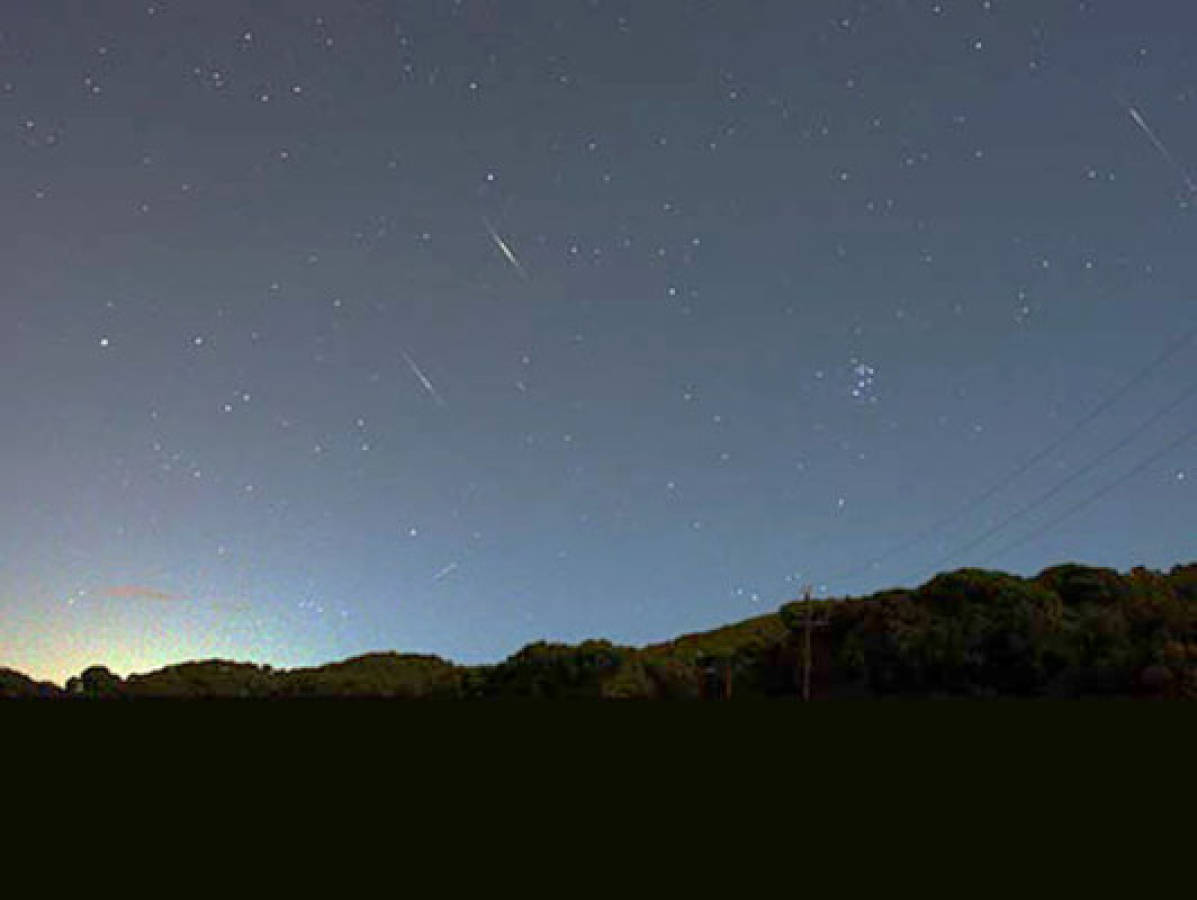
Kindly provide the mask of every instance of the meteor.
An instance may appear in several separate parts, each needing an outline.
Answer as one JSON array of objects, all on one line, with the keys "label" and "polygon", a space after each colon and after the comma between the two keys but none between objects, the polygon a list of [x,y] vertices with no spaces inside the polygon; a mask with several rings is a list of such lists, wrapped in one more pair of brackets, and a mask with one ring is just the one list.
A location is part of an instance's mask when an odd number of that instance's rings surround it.
[{"label": "meteor", "polygon": [[1157,150],[1165,159],[1181,176],[1188,190],[1193,193],[1197,193],[1197,185],[1185,169],[1173,156],[1168,149],[1148,125],[1138,110],[1133,106],[1127,105],[1127,111],[1137,126],[1141,129]]},{"label": "meteor", "polygon": [[440,406],[446,406],[445,402],[435,389],[431,382],[406,352],[407,351],[401,351],[403,357],[409,367],[428,393]]},{"label": "meteor", "polygon": [[458,568],[458,564],[455,560],[443,568],[431,579],[436,583],[446,577]]},{"label": "meteor", "polygon": [[483,222],[491,238],[504,256],[515,269],[523,279],[527,280],[528,277],[524,269],[508,245],[493,226],[488,219],[483,218]]}]

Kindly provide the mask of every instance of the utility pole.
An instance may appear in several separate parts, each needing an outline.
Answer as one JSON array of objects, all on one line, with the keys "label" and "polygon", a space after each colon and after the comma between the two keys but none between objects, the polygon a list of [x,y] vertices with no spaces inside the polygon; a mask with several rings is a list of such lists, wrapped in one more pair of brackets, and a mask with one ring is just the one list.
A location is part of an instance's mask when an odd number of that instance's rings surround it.
[{"label": "utility pole", "polygon": [[804,637],[803,671],[802,690],[802,698],[804,702],[808,702],[810,698],[810,686],[812,651],[812,642],[811,637],[812,625],[811,588],[807,585],[804,589],[805,622]]}]

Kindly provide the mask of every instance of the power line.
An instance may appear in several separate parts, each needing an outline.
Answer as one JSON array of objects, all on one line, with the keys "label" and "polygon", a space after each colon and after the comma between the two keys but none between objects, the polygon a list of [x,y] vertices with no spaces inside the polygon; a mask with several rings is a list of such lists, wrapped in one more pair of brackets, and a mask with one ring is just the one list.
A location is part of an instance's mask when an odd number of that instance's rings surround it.
[{"label": "power line", "polygon": [[1172,412],[1197,393],[1196,382],[1166,406],[1158,410],[1120,440],[1103,452],[1064,478],[1053,486],[1005,517],[968,543],[958,548],[941,559],[908,577],[903,581],[915,581],[921,573],[937,571],[944,565],[961,556],[982,543],[1014,520],[1037,508],[1068,486],[1141,436],[1149,427]]},{"label": "power line", "polygon": [[879,564],[923,542],[946,526],[975,510],[1036,464],[1066,443],[1078,432],[1107,410],[1174,356],[1197,336],[1196,324],[1128,380],[1108,395],[1091,410],[1052,442],[1017,466],[982,492],[951,513],[937,520],[915,535],[860,565],[835,573],[822,583],[828,584],[837,583],[875,568]]},{"label": "power line", "polygon": [[1066,508],[1064,512],[1022,537],[1005,545],[985,558],[984,562],[994,559],[1024,544],[1045,533],[1060,522],[1078,512],[1137,475],[1172,451],[1197,435],[1197,425],[1181,434],[1175,439],[1112,482],[1070,507]]},{"label": "power line", "polygon": [[[964,505],[916,534],[863,564],[834,574],[826,582],[835,583],[876,568],[878,564],[921,543],[944,527],[976,509],[1041,460],[1056,450],[1125,395],[1197,336],[1196,324],[1169,347],[1056,439]],[[1179,165],[1146,124],[1135,107],[1118,95],[1114,99],[1125,107],[1136,125],[1142,130],[1170,162],[1181,171],[1187,186],[1192,190],[1193,184],[1186,170]],[[967,549],[973,546],[1013,519],[1026,511],[1025,507],[986,533]],[[1065,485],[1061,484],[1038,500],[1045,500]],[[1065,72],[1074,80],[1081,81],[1072,73]],[[1121,441],[1109,454],[1124,445]]]}]

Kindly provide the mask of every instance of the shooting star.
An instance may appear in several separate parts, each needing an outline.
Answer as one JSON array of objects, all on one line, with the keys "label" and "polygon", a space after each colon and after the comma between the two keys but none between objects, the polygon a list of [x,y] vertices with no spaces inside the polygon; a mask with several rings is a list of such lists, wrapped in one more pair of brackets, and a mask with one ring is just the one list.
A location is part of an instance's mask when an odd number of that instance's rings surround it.
[{"label": "shooting star", "polygon": [[1158,151],[1165,159],[1181,176],[1186,186],[1191,193],[1197,193],[1197,185],[1187,171],[1173,156],[1165,145],[1155,134],[1135,107],[1127,104],[1126,108],[1130,116],[1137,126],[1141,129]]},{"label": "shooting star", "polygon": [[438,405],[445,406],[447,405],[430,381],[407,353],[406,351],[401,351],[403,357],[409,367],[432,398],[436,401]]},{"label": "shooting star", "polygon": [[458,564],[455,560],[440,570],[432,579],[433,582],[438,582],[450,574],[458,568]]},{"label": "shooting star", "polygon": [[488,219],[483,218],[483,222],[491,238],[507,260],[524,280],[528,280],[528,275],[510,248]]}]

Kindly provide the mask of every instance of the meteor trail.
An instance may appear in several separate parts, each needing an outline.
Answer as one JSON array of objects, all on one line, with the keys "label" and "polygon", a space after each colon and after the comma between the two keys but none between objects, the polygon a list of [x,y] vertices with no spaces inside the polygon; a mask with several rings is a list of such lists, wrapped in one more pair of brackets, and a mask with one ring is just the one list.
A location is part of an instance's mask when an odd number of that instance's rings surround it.
[{"label": "meteor trail", "polygon": [[419,368],[409,355],[405,351],[401,351],[403,357],[409,367],[422,384],[425,389],[439,405],[446,406],[445,402],[435,389],[431,382]]},{"label": "meteor trail", "polygon": [[1175,168],[1181,176],[1190,192],[1197,193],[1197,185],[1185,169],[1173,156],[1164,144],[1155,134],[1135,107],[1127,105],[1127,111],[1135,123],[1144,133],[1167,162]]},{"label": "meteor trail", "polygon": [[493,226],[488,219],[483,218],[483,222],[492,239],[504,256],[516,270],[523,279],[527,280],[528,277],[524,269],[508,245]]},{"label": "meteor trail", "polygon": [[443,568],[431,579],[435,582],[439,581],[446,577],[458,568],[458,564],[455,560]]}]

